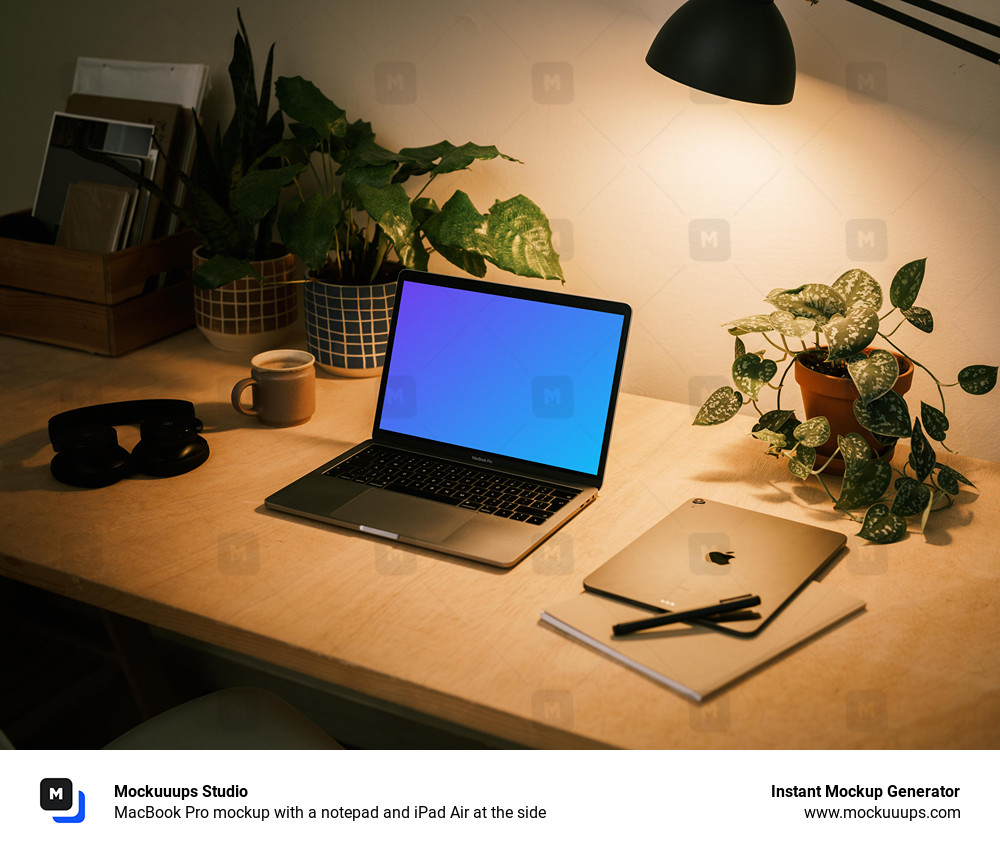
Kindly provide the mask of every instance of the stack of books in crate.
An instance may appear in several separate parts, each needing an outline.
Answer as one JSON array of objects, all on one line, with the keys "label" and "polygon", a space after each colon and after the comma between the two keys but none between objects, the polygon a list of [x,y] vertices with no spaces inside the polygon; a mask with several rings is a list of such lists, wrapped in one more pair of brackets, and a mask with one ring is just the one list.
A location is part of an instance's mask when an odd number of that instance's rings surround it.
[{"label": "stack of books in crate", "polygon": [[[194,236],[181,230],[177,218],[125,172],[138,174],[158,184],[178,207],[184,204],[184,189],[167,163],[189,168],[195,148],[193,111],[199,109],[208,87],[209,71],[206,65],[79,58],[65,110],[54,113],[33,209],[0,218],[0,333],[116,356],[194,325],[190,272]],[[110,156],[120,165],[117,170],[84,155],[80,151]]]}]

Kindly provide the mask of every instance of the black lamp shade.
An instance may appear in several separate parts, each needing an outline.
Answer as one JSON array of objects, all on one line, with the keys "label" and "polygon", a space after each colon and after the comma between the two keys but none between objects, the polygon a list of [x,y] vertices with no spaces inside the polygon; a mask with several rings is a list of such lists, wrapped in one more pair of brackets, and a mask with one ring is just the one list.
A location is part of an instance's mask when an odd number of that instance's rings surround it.
[{"label": "black lamp shade", "polygon": [[785,104],[792,99],[795,82],[795,61],[793,44],[785,22],[772,0],[688,0],[663,25],[647,53],[646,62],[655,70],[685,85],[726,98],[765,104]]}]

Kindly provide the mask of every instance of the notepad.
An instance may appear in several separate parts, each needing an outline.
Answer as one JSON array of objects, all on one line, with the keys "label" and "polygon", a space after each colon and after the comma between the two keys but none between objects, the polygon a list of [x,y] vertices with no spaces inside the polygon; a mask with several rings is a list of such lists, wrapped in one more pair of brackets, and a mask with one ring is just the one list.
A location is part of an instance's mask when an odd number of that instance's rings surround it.
[{"label": "notepad", "polygon": [[767,629],[752,637],[734,636],[702,625],[675,624],[643,632],[617,637],[612,635],[612,625],[645,615],[643,609],[586,591],[576,597],[548,608],[541,613],[541,620],[627,666],[696,701],[701,701],[795,647],[863,610],[866,605],[863,601],[842,591],[812,581],[774,619]]}]

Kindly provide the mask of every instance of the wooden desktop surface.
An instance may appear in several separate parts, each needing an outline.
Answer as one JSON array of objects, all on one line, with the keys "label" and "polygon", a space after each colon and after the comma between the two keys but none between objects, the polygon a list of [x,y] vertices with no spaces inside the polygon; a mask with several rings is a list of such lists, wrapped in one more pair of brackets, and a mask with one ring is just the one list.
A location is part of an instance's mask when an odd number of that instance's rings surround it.
[{"label": "wooden desktop surface", "polygon": [[[858,526],[834,513],[817,484],[800,484],[747,435],[747,419],[708,429],[691,427],[691,407],[627,394],[620,401],[604,489],[597,501],[514,569],[496,570],[271,512],[262,506],[265,496],[369,435],[378,382],[320,376],[315,417],[305,425],[276,431],[232,410],[229,391],[248,371],[248,357],[216,351],[192,331],[115,359],[0,337],[3,407],[0,430],[0,571],[10,577],[336,684],[359,694],[524,745],[543,747],[605,746],[635,748],[980,748],[1000,746],[1000,589],[997,523],[1000,516],[1000,464],[956,456],[947,460],[979,486],[950,510],[933,516],[927,536],[912,532],[902,543],[879,548],[852,537]],[[842,531],[850,536],[849,549],[823,580],[867,601],[867,611],[699,706],[539,623],[540,610],[577,594],[586,575],[681,503],[694,496],[713,499]],[[212,457],[195,472],[170,479],[131,479],[97,491],[75,490],[50,478],[47,419],[58,412],[89,404],[146,397],[191,399],[205,424]],[[138,429],[119,428],[121,443],[131,449]]]}]

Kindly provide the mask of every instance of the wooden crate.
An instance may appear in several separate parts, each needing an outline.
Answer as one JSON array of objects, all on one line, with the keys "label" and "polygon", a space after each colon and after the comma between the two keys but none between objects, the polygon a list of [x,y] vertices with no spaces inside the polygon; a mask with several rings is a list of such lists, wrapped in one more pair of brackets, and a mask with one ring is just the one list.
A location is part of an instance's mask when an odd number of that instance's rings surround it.
[{"label": "wooden crate", "polygon": [[[120,354],[191,327],[194,323],[192,286],[190,282],[191,251],[197,242],[192,234],[184,233],[155,240],[142,246],[105,254],[82,251],[0,237],[0,333],[112,356]],[[183,281],[146,293],[147,281],[167,272],[175,276],[186,271]]]}]

